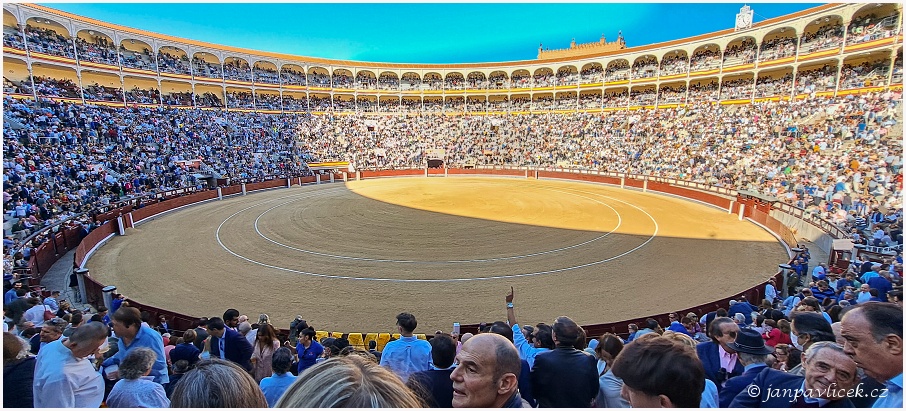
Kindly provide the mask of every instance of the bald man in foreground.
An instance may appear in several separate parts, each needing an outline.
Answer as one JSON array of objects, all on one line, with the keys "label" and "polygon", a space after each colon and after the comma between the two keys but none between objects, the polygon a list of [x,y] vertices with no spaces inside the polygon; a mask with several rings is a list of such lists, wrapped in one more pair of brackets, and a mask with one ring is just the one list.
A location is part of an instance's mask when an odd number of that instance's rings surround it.
[{"label": "bald man in foreground", "polygon": [[518,393],[518,378],[521,368],[519,353],[509,339],[497,334],[487,333],[476,335],[465,342],[456,357],[458,365],[450,376],[453,382],[453,408],[530,408]]}]

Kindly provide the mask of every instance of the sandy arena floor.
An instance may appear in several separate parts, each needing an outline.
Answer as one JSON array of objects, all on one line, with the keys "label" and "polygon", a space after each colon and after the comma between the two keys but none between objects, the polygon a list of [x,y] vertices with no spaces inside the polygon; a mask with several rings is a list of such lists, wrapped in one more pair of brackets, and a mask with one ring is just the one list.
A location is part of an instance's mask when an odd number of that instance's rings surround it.
[{"label": "sandy arena floor", "polygon": [[504,295],[514,285],[518,318],[525,323],[547,322],[566,314],[581,324],[603,323],[683,309],[737,293],[767,278],[786,255],[783,246],[768,232],[723,211],[689,201],[610,186],[561,181],[476,177],[413,177],[370,180],[273,190],[204,203],[163,215],[107,242],[88,262],[92,275],[138,301],[195,316],[220,316],[226,308],[236,308],[253,319],[260,313],[268,313],[277,326],[285,328],[297,313],[319,329],[331,331],[394,332],[395,315],[402,311],[414,312],[420,323],[417,332],[449,331],[454,320],[463,323],[505,320]]}]

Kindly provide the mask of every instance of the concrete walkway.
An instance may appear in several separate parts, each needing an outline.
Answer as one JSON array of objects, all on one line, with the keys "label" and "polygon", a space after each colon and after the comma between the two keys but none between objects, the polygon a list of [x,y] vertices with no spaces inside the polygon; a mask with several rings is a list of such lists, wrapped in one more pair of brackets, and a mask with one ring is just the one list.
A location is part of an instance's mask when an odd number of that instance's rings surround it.
[{"label": "concrete walkway", "polygon": [[75,301],[69,286],[69,276],[72,271],[72,267],[75,256],[75,249],[68,252],[55,263],[44,276],[40,282],[48,291],[61,290],[61,300],[65,299],[75,308],[82,310],[91,306]]}]

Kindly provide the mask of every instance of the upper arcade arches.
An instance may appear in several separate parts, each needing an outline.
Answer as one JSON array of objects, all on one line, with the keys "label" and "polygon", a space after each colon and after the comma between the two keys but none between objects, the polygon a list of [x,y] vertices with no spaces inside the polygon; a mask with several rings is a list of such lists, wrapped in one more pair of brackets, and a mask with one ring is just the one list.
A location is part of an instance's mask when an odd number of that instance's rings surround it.
[{"label": "upper arcade arches", "polygon": [[299,65],[295,64],[284,64],[281,68],[280,73],[280,77],[282,85],[301,86],[306,86],[306,78],[305,69]]},{"label": "upper arcade arches", "polygon": [[842,45],[844,32],[843,17],[839,15],[827,15],[829,16],[820,17],[807,24],[803,30],[801,35],[799,48],[801,54],[806,54],[831,49],[838,48]]},{"label": "upper arcade arches", "polygon": [[797,51],[798,41],[799,40],[795,28],[785,26],[773,30],[764,36],[759,49],[758,57],[758,61],[762,62],[795,56]]},{"label": "upper arcade arches", "polygon": [[120,42],[119,47],[120,64],[124,68],[131,68],[150,71],[157,71],[157,68],[155,56],[151,54],[152,46],[144,41],[136,39],[125,39]]},{"label": "upper arcade arches", "polygon": [[186,75],[191,75],[190,62],[186,51],[176,46],[163,46],[158,50],[157,57],[157,62],[160,72],[163,72]]},{"label": "upper arcade arches", "polygon": [[720,46],[715,43],[709,43],[696,47],[690,58],[690,72],[705,71],[719,69],[722,63],[722,52]]},{"label": "upper arcade arches", "polygon": [[308,85],[316,87],[331,87],[331,81],[330,72],[325,68],[317,66],[309,68],[307,75]]},{"label": "upper arcade arches", "polygon": [[[309,91],[329,94],[332,108],[336,103],[337,92],[356,97],[355,90],[385,90],[393,93],[367,92],[378,101],[439,95],[443,101],[452,96],[464,96],[467,107],[489,101],[490,90],[504,90],[501,94],[526,93],[529,100],[544,101],[547,97],[536,98],[537,92],[551,92],[550,97],[558,107],[578,99],[580,108],[597,93],[603,97],[607,90],[629,83],[635,93],[654,83],[657,94],[678,92],[677,80],[703,87],[704,76],[716,76],[721,99],[729,97],[729,82],[747,81],[749,73],[753,84],[739,85],[754,89],[753,96],[773,97],[810,90],[817,83],[824,92],[869,84],[882,86],[891,83],[890,77],[901,78],[901,70],[897,70],[897,45],[876,41],[900,33],[900,8],[892,4],[824,5],[800,18],[781,19],[740,32],[705,35],[690,41],[680,40],[602,55],[530,62],[507,62],[484,65],[400,65],[317,60],[201,44],[134,30],[116,30],[111,27],[13,4],[4,6],[4,43],[10,56],[21,57],[29,68],[36,62],[73,67],[78,78],[84,71],[134,77],[161,75],[154,80],[159,84],[166,78],[178,85],[177,89],[204,84],[232,88],[235,95],[242,87],[253,89],[252,98],[256,98],[260,85],[271,91],[309,93],[301,87],[315,87]],[[78,59],[79,63],[48,57],[56,53]],[[805,73],[795,86],[790,84],[798,73]],[[832,69],[843,70],[842,76],[831,75]],[[867,64],[873,75],[863,76]],[[24,54],[26,42],[33,54]],[[124,69],[114,74],[118,64]]]},{"label": "upper arcade arches", "polygon": [[83,62],[86,61],[114,66],[119,66],[119,59],[117,53],[116,45],[112,37],[100,30],[95,30],[83,29],[78,32],[75,41],[77,51],[79,60]]},{"label": "upper arcade arches", "polygon": [[248,60],[241,57],[228,57],[224,59],[223,72],[224,79],[238,81],[249,82],[253,81],[253,75]]},{"label": "upper arcade arches", "polygon": [[257,60],[253,67],[253,77],[255,83],[274,84],[280,84],[280,75],[275,64],[269,61],[263,60]]},{"label": "upper arcade arches", "polygon": [[659,75],[661,77],[688,73],[689,66],[689,59],[685,50],[673,50],[675,51],[665,54],[662,58],[659,70]]},{"label": "upper arcade arches", "polygon": [[193,72],[196,77],[202,77],[214,79],[222,79],[222,68],[221,63],[217,56],[213,54],[205,52],[198,52],[193,55],[192,61]]},{"label": "upper arcade arches", "polygon": [[25,29],[26,39],[30,51],[68,58],[74,58],[74,50],[70,32],[66,27],[57,21],[44,18],[31,17],[27,20]]},{"label": "upper arcade arches", "polygon": [[742,36],[729,42],[726,47],[723,54],[723,65],[726,67],[737,65],[754,63],[757,55],[757,50],[756,39],[752,36]]}]

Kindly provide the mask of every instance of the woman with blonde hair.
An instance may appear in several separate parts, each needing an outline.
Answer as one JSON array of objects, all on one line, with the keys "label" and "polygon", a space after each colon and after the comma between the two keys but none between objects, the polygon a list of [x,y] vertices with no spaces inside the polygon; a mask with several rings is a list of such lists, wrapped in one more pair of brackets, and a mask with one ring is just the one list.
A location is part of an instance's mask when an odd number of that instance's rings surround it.
[{"label": "woman with blonde hair", "polygon": [[253,366],[253,375],[258,384],[264,378],[269,377],[273,374],[272,363],[272,358],[274,353],[280,346],[280,342],[272,325],[264,322],[257,330],[253,347],[253,353],[251,359]]},{"label": "woman with blonde hair", "polygon": [[304,371],[287,390],[276,404],[276,408],[418,408],[424,406],[415,394],[392,372],[372,361],[353,354],[346,356],[332,358],[317,364]]}]

